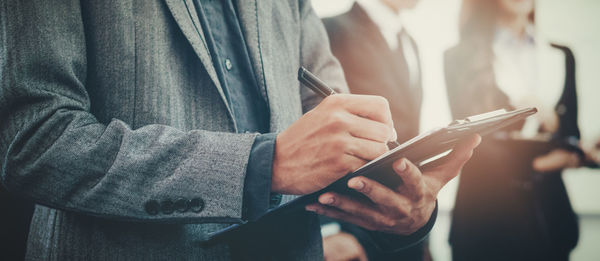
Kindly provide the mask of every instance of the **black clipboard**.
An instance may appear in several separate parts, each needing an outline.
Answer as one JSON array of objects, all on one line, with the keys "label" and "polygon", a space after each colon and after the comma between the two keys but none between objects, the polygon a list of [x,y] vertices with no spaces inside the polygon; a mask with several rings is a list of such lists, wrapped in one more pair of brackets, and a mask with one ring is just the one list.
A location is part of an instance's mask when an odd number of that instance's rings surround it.
[{"label": "black clipboard", "polygon": [[[526,108],[507,112],[495,111],[469,117],[463,120],[458,120],[446,127],[433,130],[415,137],[362,166],[355,171],[346,175],[322,190],[307,195],[301,196],[276,208],[270,210],[260,219],[276,219],[299,210],[303,210],[307,204],[314,203],[321,194],[332,191],[337,193],[358,196],[363,195],[347,187],[348,180],[357,176],[365,176],[391,188],[397,187],[402,184],[402,179],[392,170],[392,163],[401,158],[406,158],[415,164],[420,165],[435,157],[450,151],[458,142],[474,134],[483,136],[508,126],[536,113],[537,108]],[[242,230],[244,226],[251,226],[253,221],[240,224],[235,224],[224,229],[208,235],[209,240],[217,240],[237,231]]]}]

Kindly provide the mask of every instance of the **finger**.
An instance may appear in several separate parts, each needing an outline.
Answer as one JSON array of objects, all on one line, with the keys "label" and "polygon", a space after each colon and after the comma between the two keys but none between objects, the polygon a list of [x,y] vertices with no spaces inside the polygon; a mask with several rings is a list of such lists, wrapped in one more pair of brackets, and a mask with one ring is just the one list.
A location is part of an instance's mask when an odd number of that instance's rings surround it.
[{"label": "finger", "polygon": [[397,175],[401,177],[403,182],[403,186],[410,191],[416,192],[420,190],[423,185],[423,176],[420,170],[411,162],[405,158],[401,158],[403,159],[398,160],[393,164],[393,168]]},{"label": "finger", "polygon": [[393,125],[391,113],[388,101],[384,98],[380,96],[368,95],[344,95],[346,96],[338,95],[343,100],[339,102],[341,102],[346,110],[351,113],[359,116],[383,123],[393,128]]},{"label": "finger", "polygon": [[532,162],[533,167],[536,171],[543,172],[547,172],[560,169],[562,166],[566,165],[566,159],[564,158],[559,158],[553,156],[555,155],[545,155],[534,159],[533,164]]},{"label": "finger", "polygon": [[357,156],[353,155],[351,154],[353,153],[348,152],[337,159],[337,161],[332,164],[335,173],[341,173],[346,174],[354,171],[363,166],[367,161]]},{"label": "finger", "polygon": [[342,232],[323,238],[323,252],[325,261],[332,260],[363,260],[361,256],[364,256],[364,249],[353,235],[345,232]]},{"label": "finger", "polygon": [[365,177],[356,177],[348,180],[348,187],[349,187],[361,193],[370,199],[374,204],[384,206],[391,209],[396,209],[396,212],[403,215],[406,214],[404,210],[410,205],[410,200],[387,187],[377,182],[372,180]]},{"label": "finger", "polygon": [[577,154],[564,150],[555,150],[545,155],[535,158],[532,164],[535,170],[542,172],[547,172],[554,171],[562,169],[569,167],[573,167],[577,166],[579,162],[579,158]]},{"label": "finger", "polygon": [[353,198],[335,193],[330,192],[322,195],[318,198],[318,202],[322,204],[330,207],[334,207],[345,212],[350,214],[354,216],[359,216],[364,217],[371,220],[375,223],[379,220],[385,220],[386,218],[381,212],[377,210],[373,207],[372,203],[368,203],[364,200]]},{"label": "finger", "polygon": [[450,154],[439,160],[438,164],[434,163],[426,167],[422,175],[430,176],[440,180],[444,184],[446,183],[457,175],[464,165],[471,157],[473,153],[473,149],[479,145],[481,141],[481,137],[476,134],[460,142],[455,146]]},{"label": "finger", "polygon": [[382,143],[364,139],[357,138],[353,137],[347,144],[347,152],[351,155],[355,156],[366,161],[372,160],[378,157],[389,150],[385,142]]},{"label": "finger", "polygon": [[361,261],[368,261],[368,259],[365,252],[364,251],[364,250],[360,252],[360,256],[358,260]]},{"label": "finger", "polygon": [[320,204],[310,204],[305,207],[305,210],[317,213],[317,214],[340,220],[346,222],[356,225],[372,231],[376,229],[376,227],[365,219],[358,217],[334,208],[325,206]]},{"label": "finger", "polygon": [[350,114],[353,123],[350,128],[349,131],[352,136],[360,138],[384,143],[393,139],[395,140],[395,136],[397,136],[394,129],[387,125],[383,123],[365,118],[358,116],[354,114]]}]

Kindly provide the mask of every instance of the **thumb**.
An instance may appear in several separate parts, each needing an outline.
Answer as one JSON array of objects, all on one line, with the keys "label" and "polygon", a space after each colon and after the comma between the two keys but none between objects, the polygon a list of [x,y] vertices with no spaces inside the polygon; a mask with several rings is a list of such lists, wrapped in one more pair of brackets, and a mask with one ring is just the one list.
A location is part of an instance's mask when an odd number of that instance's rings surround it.
[{"label": "thumb", "polygon": [[423,166],[425,170],[424,175],[431,176],[444,182],[444,184],[456,176],[460,171],[466,162],[471,158],[473,151],[481,142],[481,137],[478,135],[472,135],[472,136],[460,142],[455,146],[450,154],[442,158]]}]

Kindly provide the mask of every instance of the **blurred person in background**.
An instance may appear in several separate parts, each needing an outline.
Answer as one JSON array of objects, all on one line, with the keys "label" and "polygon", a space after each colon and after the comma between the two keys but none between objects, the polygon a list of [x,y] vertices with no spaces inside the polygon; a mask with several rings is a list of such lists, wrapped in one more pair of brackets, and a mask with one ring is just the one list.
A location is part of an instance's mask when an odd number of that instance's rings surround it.
[{"label": "blurred person in background", "polygon": [[[422,91],[421,86],[421,72],[419,55],[416,43],[404,27],[401,14],[403,10],[414,8],[419,0],[357,0],[349,11],[340,15],[323,19],[324,24],[329,36],[332,52],[341,63],[351,93],[383,96],[388,99],[392,114],[394,125],[398,135],[398,141],[402,143],[418,134]],[[377,249],[356,226],[325,219],[323,228],[325,257],[329,260],[365,260],[367,257],[372,260],[423,260],[425,251],[422,243],[396,253],[385,253]],[[426,259],[430,259],[428,253]]]},{"label": "blurred person in background", "polygon": [[453,117],[457,119],[497,109],[514,109],[526,107],[537,107],[539,112],[525,121],[508,127],[486,139],[475,154],[471,163],[466,165],[461,175],[451,227],[450,240],[454,260],[568,260],[570,252],[576,245],[579,237],[577,217],[571,206],[561,175],[562,169],[580,166],[584,158],[579,146],[580,133],[577,122],[577,104],[574,55],[568,47],[552,44],[539,35],[534,25],[534,0],[463,0],[460,21],[460,43],[445,53],[445,71],[449,101]]}]

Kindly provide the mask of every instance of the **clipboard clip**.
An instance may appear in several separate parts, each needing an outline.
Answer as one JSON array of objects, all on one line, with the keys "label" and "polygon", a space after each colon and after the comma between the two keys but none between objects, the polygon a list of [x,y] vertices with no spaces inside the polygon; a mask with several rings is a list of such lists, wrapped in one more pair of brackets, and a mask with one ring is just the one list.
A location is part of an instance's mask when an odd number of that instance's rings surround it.
[{"label": "clipboard clip", "polygon": [[456,120],[449,124],[449,126],[453,126],[457,125],[462,124],[473,122],[484,119],[492,117],[503,114],[507,112],[505,109],[500,109],[493,111],[484,113],[476,115],[470,116],[462,120]]}]

